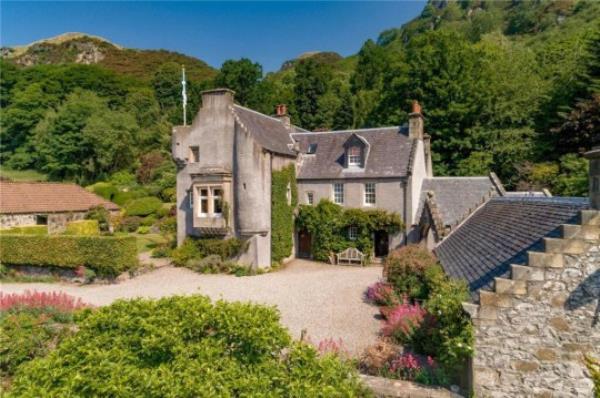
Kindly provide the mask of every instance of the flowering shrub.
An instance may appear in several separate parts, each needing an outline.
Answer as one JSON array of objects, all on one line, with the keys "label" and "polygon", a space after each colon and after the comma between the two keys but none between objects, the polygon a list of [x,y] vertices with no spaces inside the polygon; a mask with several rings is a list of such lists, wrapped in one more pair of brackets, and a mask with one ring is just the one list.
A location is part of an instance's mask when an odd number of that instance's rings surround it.
[{"label": "flowering shrub", "polygon": [[409,343],[414,335],[415,331],[421,327],[426,317],[426,310],[417,304],[409,304],[405,302],[402,304],[398,305],[387,312],[382,332],[385,336],[389,336],[401,343]]},{"label": "flowering shrub", "polygon": [[392,360],[382,373],[388,377],[398,378],[400,379],[414,381],[424,384],[429,385],[433,384],[442,385],[448,384],[448,378],[442,368],[440,368],[434,359],[430,356],[424,357],[415,355],[411,353],[404,353]]},{"label": "flowering shrub", "polygon": [[63,292],[40,292],[28,290],[21,294],[15,293],[11,294],[7,294],[0,292],[0,311],[6,311],[15,307],[38,308],[53,308],[60,311],[69,312],[88,306],[83,303],[81,299],[68,295]]},{"label": "flowering shrub", "polygon": [[430,285],[428,282],[428,274],[434,270],[443,275],[443,272],[437,263],[437,260],[434,255],[422,247],[414,245],[409,245],[393,251],[389,254],[384,263],[383,275],[386,279],[394,288],[397,294],[402,295],[407,295],[409,299],[426,299],[430,293]]},{"label": "flowering shrub", "polygon": [[317,346],[317,351],[322,355],[333,354],[343,358],[349,357],[349,353],[345,348],[341,337],[336,340],[332,338],[328,338],[320,341]]},{"label": "flowering shrub", "polygon": [[384,282],[376,282],[376,283],[368,287],[365,296],[367,300],[377,305],[384,306],[392,306],[396,305],[400,303],[398,296],[394,290],[393,286],[391,284]]},{"label": "flowering shrub", "polygon": [[385,338],[378,340],[376,343],[366,348],[360,359],[360,368],[363,373],[374,375],[379,375],[382,369],[384,369],[392,359],[396,357],[401,350],[401,347],[391,341],[391,339]]}]

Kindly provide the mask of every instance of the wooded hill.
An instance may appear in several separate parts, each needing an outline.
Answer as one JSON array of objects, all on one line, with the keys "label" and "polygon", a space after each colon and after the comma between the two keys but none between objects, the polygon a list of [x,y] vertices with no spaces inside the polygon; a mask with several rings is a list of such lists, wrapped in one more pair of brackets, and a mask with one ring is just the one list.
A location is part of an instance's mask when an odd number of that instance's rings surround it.
[{"label": "wooded hill", "polygon": [[[54,178],[90,182],[105,178],[117,171],[138,172],[145,153],[160,151],[166,162],[171,123],[180,123],[180,64],[185,64],[189,74],[190,120],[199,105],[201,89],[223,85],[236,91],[236,101],[265,113],[272,113],[276,103],[287,103],[294,123],[309,129],[333,129],[404,124],[413,99],[421,102],[426,119],[426,129],[432,137],[436,174],[461,175],[485,174],[493,169],[509,187],[524,189],[550,188],[555,194],[580,195],[587,193],[586,164],[579,154],[589,147],[600,126],[600,45],[600,2],[578,0],[497,2],[474,0],[470,1],[429,1],[420,16],[401,27],[383,32],[376,41],[367,40],[357,55],[345,58],[333,53],[311,53],[284,63],[280,71],[264,75],[260,65],[247,59],[226,61],[217,72],[198,60],[170,52],[127,50],[95,38],[80,37],[54,44],[34,45],[6,56],[1,71],[2,130],[0,149],[5,167],[38,169]],[[80,56],[82,42],[93,42],[103,57],[94,58],[95,50]],[[95,65],[74,64],[92,59]]]}]

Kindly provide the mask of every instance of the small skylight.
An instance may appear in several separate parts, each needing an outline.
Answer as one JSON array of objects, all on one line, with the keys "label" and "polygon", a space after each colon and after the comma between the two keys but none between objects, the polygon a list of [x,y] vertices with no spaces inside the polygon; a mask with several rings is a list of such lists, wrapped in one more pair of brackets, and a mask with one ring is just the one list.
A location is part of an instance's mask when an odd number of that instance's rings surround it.
[{"label": "small skylight", "polygon": [[309,144],[307,152],[307,154],[315,154],[317,149],[317,144],[315,143],[311,143],[313,144]]}]

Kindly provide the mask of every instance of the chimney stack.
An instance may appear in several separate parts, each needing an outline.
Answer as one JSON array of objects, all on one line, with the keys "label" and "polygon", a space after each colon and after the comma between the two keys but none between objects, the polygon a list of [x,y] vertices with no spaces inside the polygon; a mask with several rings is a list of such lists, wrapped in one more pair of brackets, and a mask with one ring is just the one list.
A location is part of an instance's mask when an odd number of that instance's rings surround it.
[{"label": "chimney stack", "polygon": [[600,146],[594,146],[592,150],[584,154],[589,161],[589,198],[592,209],[596,210],[600,210]]},{"label": "chimney stack", "polygon": [[202,98],[202,108],[220,108],[229,106],[234,104],[234,96],[235,92],[229,89],[225,88],[218,88],[216,89],[208,90],[201,92]]},{"label": "chimney stack", "polygon": [[413,101],[412,106],[412,110],[409,116],[409,137],[414,139],[423,140],[424,136],[424,119],[421,110],[421,106],[417,101]]},{"label": "chimney stack", "polygon": [[279,104],[277,105],[276,106],[276,112],[275,117],[281,120],[285,127],[289,129],[291,125],[290,117],[289,116],[287,112],[287,105],[283,104]]}]

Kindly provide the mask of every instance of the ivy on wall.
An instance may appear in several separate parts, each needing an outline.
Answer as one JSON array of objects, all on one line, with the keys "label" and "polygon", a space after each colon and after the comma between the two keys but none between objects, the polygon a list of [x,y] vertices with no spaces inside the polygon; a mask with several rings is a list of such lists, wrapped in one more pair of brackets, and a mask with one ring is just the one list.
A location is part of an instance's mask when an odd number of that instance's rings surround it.
[{"label": "ivy on wall", "polygon": [[272,177],[271,198],[272,202],[271,211],[271,240],[272,262],[279,262],[292,254],[294,227],[294,210],[297,204],[297,191],[295,169],[295,165],[291,164],[279,170],[272,172]]},{"label": "ivy on wall", "polygon": [[[373,232],[385,230],[392,234],[398,232],[403,226],[403,222],[397,213],[392,213],[379,209],[368,210],[356,209],[346,209],[327,200],[321,200],[317,206],[301,205],[296,222],[298,229],[308,230],[312,237],[312,244],[311,249],[313,258],[320,261],[327,261],[331,253],[335,253],[350,247],[355,247],[365,254],[370,256],[373,250]],[[348,227],[357,227],[358,237],[354,240],[349,240],[348,235]]]}]

